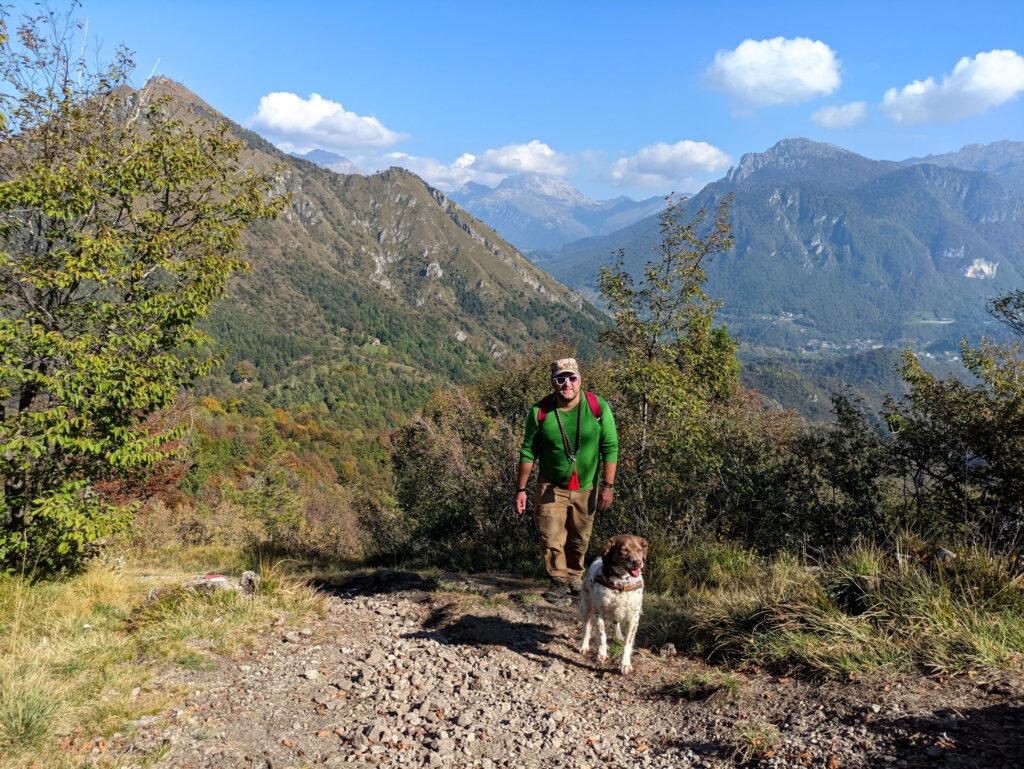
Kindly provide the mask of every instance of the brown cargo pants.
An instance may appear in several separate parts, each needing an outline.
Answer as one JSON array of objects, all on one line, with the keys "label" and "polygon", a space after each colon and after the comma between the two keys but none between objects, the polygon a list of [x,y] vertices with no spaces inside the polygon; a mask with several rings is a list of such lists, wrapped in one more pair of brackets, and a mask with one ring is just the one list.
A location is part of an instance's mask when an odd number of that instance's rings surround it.
[{"label": "brown cargo pants", "polygon": [[585,565],[584,561],[592,530],[597,498],[598,486],[585,490],[571,491],[541,479],[538,483],[534,519],[540,543],[544,550],[544,563],[549,577],[562,580],[583,575]]}]

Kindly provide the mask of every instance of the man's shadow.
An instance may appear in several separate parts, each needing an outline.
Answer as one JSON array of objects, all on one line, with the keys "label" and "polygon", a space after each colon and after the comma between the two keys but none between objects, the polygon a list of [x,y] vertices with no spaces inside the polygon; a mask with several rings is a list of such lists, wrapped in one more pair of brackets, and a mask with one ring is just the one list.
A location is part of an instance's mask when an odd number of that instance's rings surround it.
[{"label": "man's shadow", "polygon": [[596,672],[605,672],[603,668],[558,651],[558,647],[567,648],[566,640],[555,632],[551,626],[535,622],[510,620],[499,616],[468,614],[458,614],[456,607],[451,605],[435,608],[421,626],[421,630],[404,635],[408,638],[428,638],[447,645],[478,647],[500,646],[527,657],[554,662]]}]

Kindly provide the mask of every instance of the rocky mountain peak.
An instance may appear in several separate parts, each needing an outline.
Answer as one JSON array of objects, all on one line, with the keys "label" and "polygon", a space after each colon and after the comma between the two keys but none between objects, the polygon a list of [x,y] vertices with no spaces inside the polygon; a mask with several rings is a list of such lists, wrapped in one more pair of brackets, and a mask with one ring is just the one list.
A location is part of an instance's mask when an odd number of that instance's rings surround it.
[{"label": "rocky mountain peak", "polygon": [[742,156],[739,165],[729,173],[728,180],[732,182],[740,181],[765,170],[782,170],[789,171],[817,166],[822,163],[845,158],[861,158],[854,153],[833,145],[798,137],[781,140],[764,152],[756,153],[747,153]]},{"label": "rocky mountain peak", "polygon": [[297,153],[295,152],[289,153],[294,157],[309,161],[334,172],[345,174],[360,173],[359,169],[353,161],[343,155],[317,148],[304,153]]},{"label": "rocky mountain peak", "polygon": [[736,168],[730,170],[725,179],[729,183],[739,183],[749,180],[765,180],[772,184],[807,183],[826,188],[847,187],[864,183],[896,167],[895,163],[870,159],[834,145],[802,138],[783,139],[764,152],[744,154]]},{"label": "rocky mountain peak", "polygon": [[555,248],[573,240],[613,232],[663,208],[663,200],[659,197],[638,201],[622,196],[611,200],[597,201],[590,198],[563,179],[540,173],[521,173],[508,176],[493,188],[470,182],[448,196],[466,210],[487,223],[520,248],[533,250]]},{"label": "rocky mountain peak", "polygon": [[508,176],[495,188],[496,195],[530,195],[543,197],[574,205],[586,205],[593,204],[592,200],[564,180],[553,176],[537,173],[521,173]]}]

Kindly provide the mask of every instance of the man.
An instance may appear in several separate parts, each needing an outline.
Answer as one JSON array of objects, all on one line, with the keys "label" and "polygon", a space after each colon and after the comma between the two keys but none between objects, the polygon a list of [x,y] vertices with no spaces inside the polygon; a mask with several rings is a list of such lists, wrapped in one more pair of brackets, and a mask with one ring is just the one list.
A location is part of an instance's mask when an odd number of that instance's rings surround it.
[{"label": "man", "polygon": [[519,463],[515,507],[520,514],[525,513],[527,502],[526,486],[535,461],[539,461],[535,522],[544,552],[544,564],[553,585],[543,596],[552,603],[581,590],[585,556],[592,529],[595,509],[604,510],[612,504],[618,449],[618,441],[613,415],[605,400],[585,391],[578,364],[572,357],[553,361],[551,369],[554,392],[535,404],[527,417]]}]

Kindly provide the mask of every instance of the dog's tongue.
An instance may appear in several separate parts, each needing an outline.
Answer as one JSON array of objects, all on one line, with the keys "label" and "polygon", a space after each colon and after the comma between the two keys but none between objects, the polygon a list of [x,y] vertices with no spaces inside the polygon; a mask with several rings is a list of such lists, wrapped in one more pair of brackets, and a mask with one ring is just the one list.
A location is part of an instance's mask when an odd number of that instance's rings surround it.
[{"label": "dog's tongue", "polygon": [[640,575],[640,569],[638,568],[636,569],[629,570],[629,574],[633,577],[639,577]]}]

